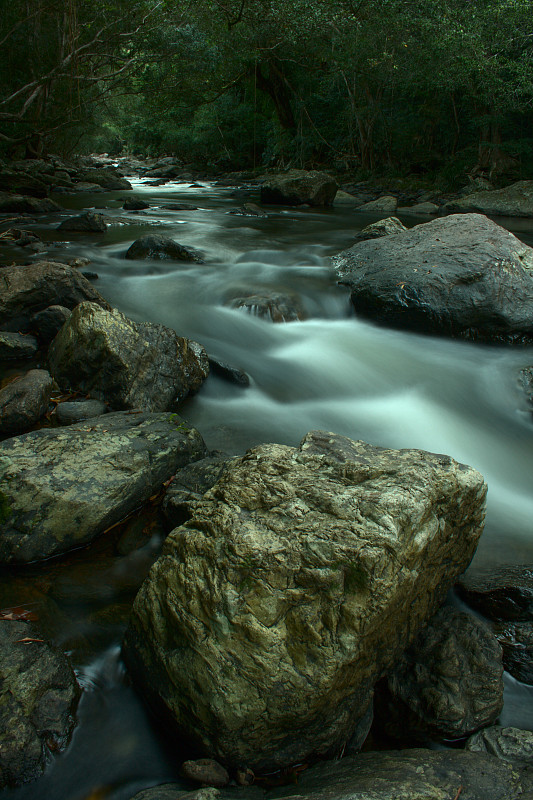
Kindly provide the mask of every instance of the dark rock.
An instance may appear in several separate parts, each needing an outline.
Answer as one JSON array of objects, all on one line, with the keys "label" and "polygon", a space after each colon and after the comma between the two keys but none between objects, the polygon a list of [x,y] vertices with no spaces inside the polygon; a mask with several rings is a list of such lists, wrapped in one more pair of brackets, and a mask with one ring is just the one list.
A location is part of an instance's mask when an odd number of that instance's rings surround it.
[{"label": "dark rock", "polygon": [[52,343],[48,353],[51,372],[61,388],[79,390],[105,402],[117,409],[131,409],[138,408],[149,411],[172,410],[187,396],[198,390],[209,373],[208,356],[200,345],[177,335],[174,331],[161,325],[134,322],[116,310],[106,311],[94,303],[81,303],[75,309]]},{"label": "dark rock", "polygon": [[35,355],[38,349],[38,342],[33,336],[20,334],[14,332],[0,331],[0,360],[17,359],[21,359],[30,358]]},{"label": "dark rock", "polygon": [[134,211],[143,210],[148,208],[151,206],[147,202],[138,198],[132,198],[125,201],[123,207],[124,210]]},{"label": "dark rock", "polygon": [[61,305],[52,305],[38,312],[32,317],[31,324],[31,328],[42,342],[49,344],[53,339],[70,316],[72,310]]},{"label": "dark rock", "polygon": [[533,343],[533,249],[487,218],[476,214],[450,216],[422,224],[402,233],[356,244],[333,259],[340,283],[350,286],[351,299],[357,313],[389,325],[431,333],[484,341],[511,343]]},{"label": "dark rock", "polygon": [[182,245],[168,237],[155,235],[147,235],[135,240],[126,253],[125,258],[131,259],[174,260],[201,263],[203,263],[203,260],[197,251]]},{"label": "dark rock", "polygon": [[484,616],[491,620],[504,621],[533,621],[533,569],[526,565],[518,565],[482,570],[470,570],[463,575],[456,584],[456,589],[461,597],[473,608]]},{"label": "dark rock", "polygon": [[182,166],[179,164],[173,164],[169,165],[156,167],[145,172],[144,173],[143,177],[152,177],[164,179],[167,182],[179,176],[182,170]]},{"label": "dark rock", "polygon": [[305,315],[304,311],[298,300],[295,296],[271,292],[261,294],[256,294],[245,297],[236,298],[231,302],[232,307],[242,309],[253,315],[264,318],[270,319],[274,322],[290,322],[304,319]]},{"label": "dark rock", "polygon": [[54,387],[54,381],[46,370],[35,369],[29,371],[19,378],[7,384],[0,392],[0,431],[4,433],[21,433],[25,432],[35,425],[48,411],[52,391]]},{"label": "dark rock", "polygon": [[477,472],[444,456],[412,450],[387,450],[317,430],[307,435],[298,448],[272,444],[259,446],[228,463],[212,488],[189,506],[190,518],[166,537],[163,552],[137,596],[123,650],[131,672],[153,703],[157,696],[175,718],[183,737],[229,768],[246,766],[257,773],[339,753],[361,725],[368,726],[368,709],[375,681],[391,668],[413,636],[441,604],[447,590],[471,559],[483,526],[485,485]]},{"label": "dark rock", "polygon": [[394,217],[389,217],[373,223],[365,227],[355,235],[355,240],[356,242],[374,239],[403,232],[408,230],[398,218]]},{"label": "dark rock", "polygon": [[476,191],[460,199],[451,201],[445,207],[450,211],[478,212],[483,214],[526,217],[533,217],[533,180],[523,180],[501,189]]},{"label": "dark rock", "polygon": [[223,453],[215,453],[188,465],[177,471],[172,482],[166,491],[162,506],[163,512],[171,528],[178,526],[191,516],[189,503],[195,500],[199,500],[218,480],[231,458]]},{"label": "dark rock", "polygon": [[209,361],[211,372],[231,382],[241,386],[249,386],[250,382],[249,376],[244,371],[230,365],[217,359],[217,358],[210,356]]},{"label": "dark rock", "polygon": [[59,190],[70,193],[102,193],[107,191],[104,187],[100,185],[95,183],[91,183],[83,181],[76,181],[69,187],[61,188],[63,187],[57,187],[56,191],[60,191]]},{"label": "dark rock", "polygon": [[106,190],[130,190],[133,188],[130,182],[123,177],[113,168],[108,167],[103,169],[89,169],[84,171],[79,174],[81,181],[98,185]]},{"label": "dark rock", "polygon": [[60,223],[57,229],[62,230],[82,232],[94,232],[101,233],[107,231],[107,225],[103,215],[89,211],[81,215],[67,219]]},{"label": "dark rock", "polygon": [[48,187],[40,179],[25,172],[3,168],[0,168],[0,191],[5,192],[12,192],[16,194],[28,195],[37,198],[45,198],[48,193]]},{"label": "dark rock", "polygon": [[58,404],[56,411],[56,417],[61,425],[70,425],[100,416],[108,411],[107,406],[103,402],[96,400],[80,400],[76,401],[65,401]]},{"label": "dark rock", "polygon": [[0,192],[0,214],[14,213],[17,214],[43,214],[50,213],[62,210],[58,204],[49,198],[37,198]]},{"label": "dark rock", "polygon": [[527,684],[533,684],[533,622],[507,622],[494,624],[494,633],[503,649],[503,663],[506,670],[517,680]]},{"label": "dark rock", "polygon": [[86,279],[90,281],[94,281],[98,279],[99,277],[98,273],[97,273],[90,271],[83,271],[82,274]]},{"label": "dark rock", "polygon": [[221,788],[225,786],[229,783],[229,775],[226,769],[216,761],[212,759],[198,759],[183,762],[181,769],[185,777],[195,782],[210,786]]},{"label": "dark rock", "polygon": [[332,206],[338,188],[334,179],[325,173],[313,171],[308,172],[303,170],[290,170],[289,172],[269,178],[261,185],[260,194],[262,203],[273,204],[296,205],[308,204],[312,206]]},{"label": "dark rock", "polygon": [[6,440],[0,444],[0,497],[2,514],[0,526],[0,560],[7,563],[23,563],[47,558],[87,543],[144,503],[183,465],[205,456],[206,450],[201,435],[194,429],[190,429],[176,414],[124,413],[119,412],[105,415],[75,426],[43,429]]},{"label": "dark rock", "polygon": [[31,244],[34,244],[41,241],[39,236],[33,232],[17,228],[11,228],[1,234],[2,243],[9,242],[13,242],[16,246],[25,247]]},{"label": "dark rock", "polygon": [[268,214],[256,204],[250,202],[244,204],[241,208],[229,212],[229,214],[234,215],[242,216],[255,217],[267,218]]},{"label": "dark rock", "polygon": [[80,692],[73,672],[64,656],[44,642],[28,623],[2,620],[0,624],[0,788],[12,787],[37,778],[43,771],[51,751],[63,749],[68,742],[74,723],[74,716]]},{"label": "dark rock", "polygon": [[6,267],[0,270],[0,328],[12,331],[25,331],[30,329],[35,314],[53,305],[60,305],[71,309],[84,300],[94,302],[106,309],[112,308],[107,302],[77,270],[63,264],[45,261],[40,261],[26,266]]},{"label": "dark rock", "polygon": [[185,203],[174,203],[170,204],[164,205],[163,204],[162,209],[167,210],[177,211],[192,210],[198,210],[198,207],[191,204]]},{"label": "dark rock", "polygon": [[274,789],[269,795],[272,800],[350,800],[463,800],[512,800],[522,798],[523,785],[519,774],[511,765],[491,756],[479,753],[450,750],[436,751],[421,749],[359,753],[356,757],[349,757],[316,765],[298,774],[298,783],[279,789]]},{"label": "dark rock", "polygon": [[401,657],[394,670],[388,675],[376,696],[375,710],[382,727],[388,735],[400,740],[423,742],[428,739],[459,739],[495,722],[503,708],[503,671],[501,647],[487,626],[471,615],[446,605],[431,620]]},{"label": "dark rock", "polygon": [[[134,795],[130,800],[221,800],[221,795],[218,789],[211,787],[201,788],[194,791],[183,791],[180,785],[176,784],[165,784],[144,790]],[[249,798],[242,797],[241,800],[249,800]],[[262,793],[258,799],[262,800]],[[237,796],[234,800],[240,800]]]}]

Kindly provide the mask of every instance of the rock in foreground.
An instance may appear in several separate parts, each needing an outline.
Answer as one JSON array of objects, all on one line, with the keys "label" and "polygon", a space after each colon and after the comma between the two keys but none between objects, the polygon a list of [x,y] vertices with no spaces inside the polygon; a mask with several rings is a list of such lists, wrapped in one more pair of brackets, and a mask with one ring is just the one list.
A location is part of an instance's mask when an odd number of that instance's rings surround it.
[{"label": "rock in foreground", "polygon": [[368,711],[374,683],[395,661],[443,599],[455,576],[463,572],[474,552],[483,525],[485,486],[479,473],[444,456],[413,450],[386,450],[329,433],[312,432],[295,448],[274,444],[257,447],[243,457],[231,460],[215,485],[197,502],[190,502],[191,519],[171,533],[158,560],[137,596],[124,650],[131,670],[152,697],[156,690],[186,736],[208,755],[231,767],[249,767],[256,772],[268,771],[318,756],[334,755],[353,737]]},{"label": "rock in foreground", "polygon": [[148,500],[179,467],[206,455],[205,446],[199,433],[185,425],[176,414],[132,414],[119,412],[105,415],[68,428],[44,429],[6,440],[0,446],[0,562],[23,563],[47,558],[87,543]]},{"label": "rock in foreground", "polygon": [[81,303],[73,312],[52,343],[49,352],[50,371],[61,387],[81,390],[119,410],[139,408],[148,411],[171,410],[188,395],[198,390],[209,371],[208,356],[200,345],[177,335],[173,330],[157,324],[134,322],[117,310],[107,311],[92,303]]},{"label": "rock in foreground", "polygon": [[0,787],[13,786],[37,778],[44,769],[48,752],[65,748],[74,724],[73,718],[80,692],[73,672],[63,654],[48,646],[27,623],[3,619],[0,623]]},{"label": "rock in foreground", "polygon": [[450,216],[419,225],[405,232],[359,243],[333,258],[340,283],[350,286],[352,302],[357,313],[385,324],[430,333],[483,341],[509,343],[533,343],[533,249],[484,216],[476,214]]}]

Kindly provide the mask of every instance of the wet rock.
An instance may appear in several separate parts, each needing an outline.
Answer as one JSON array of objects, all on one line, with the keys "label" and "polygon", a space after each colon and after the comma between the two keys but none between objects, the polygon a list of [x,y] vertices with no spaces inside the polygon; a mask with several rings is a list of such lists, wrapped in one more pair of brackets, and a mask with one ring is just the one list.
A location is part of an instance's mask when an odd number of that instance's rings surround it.
[{"label": "wet rock", "polygon": [[386,678],[377,694],[375,707],[381,726],[387,734],[404,742],[409,740],[423,743],[427,739],[459,739],[496,722],[503,707],[503,671],[501,647],[487,625],[471,615],[445,605],[431,620],[401,657],[395,668]]},{"label": "wet rock", "polygon": [[392,196],[383,196],[377,199],[358,206],[357,211],[373,212],[387,212],[396,211],[398,204],[397,198]]},{"label": "wet rock", "polygon": [[125,258],[130,259],[175,260],[180,261],[204,263],[198,251],[184,246],[166,236],[148,235],[135,240],[126,253]]},{"label": "wet rock", "polygon": [[83,232],[90,232],[101,233],[107,231],[107,225],[103,215],[89,211],[84,214],[67,219],[61,222],[57,229],[61,230]]},{"label": "wet rock", "polygon": [[12,381],[0,390],[0,432],[9,434],[26,432],[45,416],[49,408],[51,394],[55,386],[53,379],[46,370],[35,369]]},{"label": "wet rock", "polygon": [[167,210],[177,211],[192,210],[198,210],[198,207],[191,204],[185,203],[174,203],[170,204],[164,205],[163,204],[162,209]]},{"label": "wet rock", "polygon": [[31,328],[42,342],[49,344],[53,339],[70,316],[72,309],[59,305],[52,305],[38,312],[32,317],[31,324]]},{"label": "wet rock", "polygon": [[104,187],[96,183],[83,181],[76,181],[70,186],[63,189],[62,187],[58,187],[57,191],[61,190],[62,191],[70,193],[101,193],[107,191]]},{"label": "wet rock", "polygon": [[470,570],[457,581],[456,589],[465,602],[474,609],[490,620],[505,621],[533,621],[533,569],[526,565],[518,565],[480,570]]},{"label": "wet rock", "polygon": [[109,413],[76,426],[38,430],[0,443],[0,560],[7,563],[21,563],[47,558],[88,542],[144,503],[182,466],[205,456],[205,446],[199,432],[188,428],[176,414],[124,413]]},{"label": "wet rock", "polygon": [[244,204],[241,208],[228,212],[232,215],[255,217],[267,218],[268,214],[256,204],[249,202]]},{"label": "wet rock", "polygon": [[455,212],[478,212],[483,214],[525,217],[533,217],[533,180],[523,180],[501,189],[495,190],[486,190],[474,192],[460,199],[452,201],[446,204],[447,210]]},{"label": "wet rock", "polygon": [[62,210],[60,205],[48,198],[38,198],[0,192],[0,214],[12,213],[19,214],[43,214],[56,212]]},{"label": "wet rock", "polygon": [[519,386],[524,393],[527,401],[533,408],[533,366],[528,366],[521,369],[518,376]]},{"label": "wet rock", "polygon": [[229,775],[226,769],[216,761],[212,759],[198,759],[183,762],[181,769],[185,777],[192,781],[210,786],[221,788],[225,786],[229,783]]},{"label": "wet rock", "polygon": [[37,632],[27,623],[14,621],[0,621],[0,788],[12,787],[37,778],[43,771],[50,751],[62,750],[67,744],[74,725],[74,715],[80,693],[74,674],[65,657],[42,640]]},{"label": "wet rock", "polygon": [[210,368],[212,373],[216,374],[225,379],[240,386],[249,386],[250,382],[249,376],[242,370],[219,360],[217,358],[210,356],[209,361]]},{"label": "wet rock", "polygon": [[59,403],[56,410],[56,418],[61,425],[69,425],[84,421],[101,415],[107,413],[108,409],[104,402],[96,400],[79,400],[77,401],[67,401]]},{"label": "wet rock", "polygon": [[367,226],[357,233],[355,237],[355,242],[378,238],[385,236],[396,234],[408,230],[398,218],[394,217],[389,217],[373,223]]},{"label": "wet rock", "polygon": [[517,800],[522,797],[523,784],[519,773],[512,766],[491,756],[478,753],[452,750],[434,751],[422,749],[413,750],[368,752],[334,761],[322,763],[300,773],[297,784],[274,790],[270,796],[272,800],[352,800],[462,800]]},{"label": "wet rock", "polygon": [[231,303],[232,307],[242,309],[253,315],[260,317],[269,319],[276,323],[302,320],[305,316],[304,311],[298,300],[295,296],[272,292],[261,294],[255,294],[244,297],[235,298]]},{"label": "wet rock", "polygon": [[125,201],[123,207],[124,210],[133,211],[143,210],[148,208],[151,206],[147,202],[138,198],[132,198]]},{"label": "wet rock", "polygon": [[494,625],[494,633],[503,649],[503,663],[506,670],[517,680],[527,684],[533,684],[533,622],[502,622]]},{"label": "wet rock", "polygon": [[49,353],[50,370],[61,388],[79,390],[105,402],[117,409],[140,409],[152,411],[171,410],[190,394],[197,391],[209,373],[208,356],[200,345],[177,335],[174,331],[161,325],[134,322],[116,310],[106,311],[93,303],[79,303],[50,346]]},{"label": "wet rock", "polygon": [[41,241],[39,236],[31,231],[18,228],[10,228],[2,234],[1,239],[2,243],[9,242],[13,242],[16,246],[24,247],[38,243]]},{"label": "wet rock", "polygon": [[258,447],[230,461],[211,490],[190,506],[191,518],[167,537],[162,554],[138,593],[123,650],[132,673],[153,702],[155,693],[174,717],[181,732],[204,753],[229,767],[246,766],[259,773],[339,752],[366,719],[374,683],[392,666],[426,620],[437,610],[453,580],[470,561],[483,526],[485,486],[479,473],[444,456],[412,450],[386,450],[317,430],[307,435],[298,448],[272,444]]},{"label": "wet rock", "polygon": [[228,455],[221,453],[214,453],[208,456],[188,465],[177,471],[172,482],[166,492],[162,506],[163,512],[171,529],[178,526],[190,517],[189,505],[191,501],[198,500],[217,482],[230,459]]},{"label": "wet rock", "polygon": [[357,313],[388,325],[430,333],[491,342],[516,343],[533,343],[533,249],[487,218],[476,214],[450,216],[419,225],[396,235],[358,243],[333,259],[340,283],[350,286],[352,303]]},{"label": "wet rock", "polygon": [[0,328],[12,331],[25,331],[30,329],[35,314],[53,305],[60,305],[71,309],[85,300],[96,303],[103,308],[111,309],[107,302],[77,270],[63,264],[45,261],[40,261],[29,265],[3,268],[0,272]]},{"label": "wet rock", "polygon": [[[182,791],[180,784],[163,784],[137,793],[131,800],[218,800],[221,796],[219,790],[213,787],[202,788],[194,791]],[[242,800],[248,800],[248,798],[242,798]]]},{"label": "wet rock", "polygon": [[35,355],[38,349],[38,343],[34,336],[19,334],[14,332],[4,331],[0,331],[0,360],[19,359],[30,358]]},{"label": "wet rock", "polygon": [[268,178],[261,186],[260,193],[262,203],[272,204],[295,205],[308,204],[312,206],[332,206],[338,188],[334,179],[325,173],[315,171],[291,170],[286,173]]}]

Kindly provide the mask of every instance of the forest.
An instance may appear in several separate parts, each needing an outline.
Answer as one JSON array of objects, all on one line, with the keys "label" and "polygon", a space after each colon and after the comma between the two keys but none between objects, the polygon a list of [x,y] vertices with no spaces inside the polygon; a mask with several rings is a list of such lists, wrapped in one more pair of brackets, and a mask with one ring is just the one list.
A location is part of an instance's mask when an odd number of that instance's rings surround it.
[{"label": "forest", "polygon": [[376,175],[391,179],[425,176],[448,190],[463,184],[465,174],[484,175],[496,185],[531,176],[533,165],[533,36],[530,0],[330,0],[94,0],[22,0],[16,3],[2,0],[0,39],[0,155],[6,159],[33,158],[52,153],[64,154],[98,152],[144,156],[174,155],[194,167],[215,173],[247,169],[328,168],[354,173],[360,179]]}]

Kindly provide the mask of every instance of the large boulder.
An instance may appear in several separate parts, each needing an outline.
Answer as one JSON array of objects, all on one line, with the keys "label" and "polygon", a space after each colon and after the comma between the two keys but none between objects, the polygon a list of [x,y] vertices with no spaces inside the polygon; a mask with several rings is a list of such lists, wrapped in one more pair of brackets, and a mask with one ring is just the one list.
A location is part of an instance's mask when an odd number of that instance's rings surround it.
[{"label": "large boulder", "polygon": [[494,723],[498,718],[503,707],[503,676],[502,649],[487,625],[471,615],[452,607],[444,606],[434,616],[402,656],[395,668],[387,677],[377,696],[378,717],[386,733],[401,741],[414,740],[422,743],[428,739],[460,739]]},{"label": "large boulder", "polygon": [[197,430],[188,428],[176,414],[153,414],[118,412],[95,418],[77,426],[43,429],[9,439],[0,444],[0,561],[7,563],[23,563],[47,558],[87,543],[148,500],[177,469],[206,455],[204,442]]},{"label": "large boulder", "polygon": [[105,299],[96,291],[88,280],[75,269],[60,263],[41,261],[25,266],[5,267],[0,270],[0,328],[11,331],[26,331],[32,327],[32,317],[37,313],[55,304],[71,309],[84,300],[96,303],[103,308],[111,308]]},{"label": "large boulder", "polygon": [[449,211],[478,212],[490,215],[529,217],[533,216],[533,180],[523,180],[501,189],[477,191],[457,200],[450,201],[446,206]]},{"label": "large boulder", "polygon": [[59,224],[58,229],[59,230],[82,232],[95,232],[99,233],[107,231],[107,224],[104,215],[95,213],[90,210],[81,215],[70,217],[64,220]]},{"label": "large boulder", "polygon": [[116,310],[107,311],[93,303],[81,303],[74,310],[51,344],[49,351],[50,371],[61,387],[80,390],[109,403],[114,409],[129,409],[138,408],[150,411],[172,410],[188,395],[198,390],[209,373],[208,356],[200,345],[177,335],[174,331],[159,324],[135,322]]},{"label": "large boulder", "polygon": [[416,226],[406,232],[358,243],[333,258],[340,283],[348,285],[356,312],[385,324],[430,333],[484,341],[512,343],[533,343],[533,249],[523,243],[512,234],[482,215],[469,214],[451,216]]},{"label": "large boulder", "polygon": [[51,752],[63,749],[67,743],[74,725],[74,717],[80,693],[73,671],[62,653],[52,648],[25,621],[1,620],[0,625],[0,788],[12,787],[39,777],[46,765]]},{"label": "large boulder", "polygon": [[130,669],[153,701],[156,692],[187,738],[208,755],[231,767],[249,767],[258,773],[338,752],[368,723],[372,689],[378,678],[390,669],[424,622],[439,607],[451,582],[470,562],[483,526],[485,486],[480,473],[447,457],[414,450],[388,450],[326,432],[308,433],[298,448],[264,444],[229,462],[214,486],[198,502],[189,504],[191,519],[168,536],[161,555],[137,596],[124,650]]},{"label": "large boulder", "polygon": [[82,171],[78,174],[78,179],[86,183],[90,183],[98,185],[107,190],[130,190],[133,188],[130,182],[126,179],[115,169],[110,166],[105,168],[93,168]]},{"label": "large boulder", "polygon": [[0,168],[0,190],[6,192],[12,192],[18,194],[27,195],[38,198],[42,198],[46,197],[48,193],[48,186],[36,176],[24,171],[15,170],[3,167],[5,168]]},{"label": "large boulder", "polygon": [[286,173],[269,178],[261,185],[260,194],[262,203],[272,204],[295,205],[308,204],[312,206],[332,206],[337,190],[337,185],[334,179],[325,173],[316,171],[291,170]]},{"label": "large boulder", "polygon": [[47,197],[39,198],[25,196],[18,194],[12,194],[0,191],[0,214],[45,214],[60,211],[61,207],[54,201]]}]

